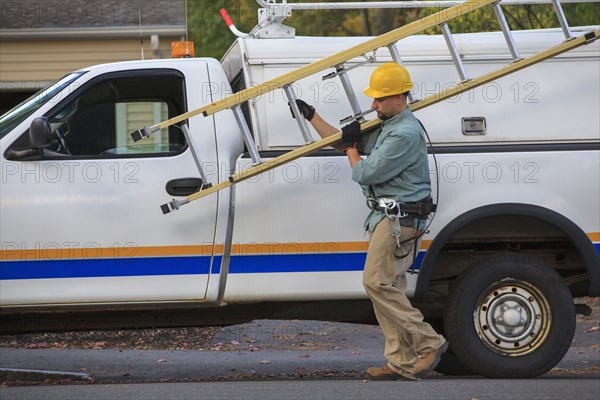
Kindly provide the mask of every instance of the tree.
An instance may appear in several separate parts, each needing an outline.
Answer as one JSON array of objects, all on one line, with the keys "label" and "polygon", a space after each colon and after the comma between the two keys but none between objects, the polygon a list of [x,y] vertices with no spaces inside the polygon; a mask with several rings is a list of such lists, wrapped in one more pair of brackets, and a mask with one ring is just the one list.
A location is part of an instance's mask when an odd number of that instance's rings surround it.
[{"label": "tree", "polygon": [[222,7],[226,9],[239,30],[248,32],[253,28],[257,21],[257,11],[259,7],[255,0],[187,0],[188,18],[188,32],[190,39],[195,42],[197,56],[210,57],[220,59],[231,44],[235,38],[221,18],[219,11]]},{"label": "tree", "polygon": [[[441,10],[436,8],[418,9],[389,9],[343,10],[334,6],[319,10],[296,10],[284,23],[295,28],[297,36],[371,36],[381,34]],[[258,5],[255,0],[187,0],[189,36],[196,42],[196,55],[220,59],[236,37],[227,28],[219,13],[220,8],[225,7],[239,30],[248,32],[257,24]],[[560,26],[550,3],[545,5],[524,5],[502,6],[511,29],[551,28]],[[491,7],[486,7],[457,18],[449,23],[452,33],[494,31],[499,30],[499,25]],[[570,26],[581,26],[598,24],[600,9],[600,3],[576,3],[562,5]],[[439,28],[430,28],[424,34],[440,34]],[[293,1],[288,3],[315,2],[319,0],[305,0]],[[337,3],[356,0],[336,0]]]}]

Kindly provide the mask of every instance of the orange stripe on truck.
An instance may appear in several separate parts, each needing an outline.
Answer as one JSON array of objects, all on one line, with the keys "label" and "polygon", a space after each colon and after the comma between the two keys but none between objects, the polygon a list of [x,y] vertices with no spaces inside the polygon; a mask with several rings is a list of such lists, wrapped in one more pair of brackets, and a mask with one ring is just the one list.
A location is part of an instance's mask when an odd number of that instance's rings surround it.
[{"label": "orange stripe on truck", "polygon": [[[221,256],[224,252],[224,244],[213,245],[211,244],[199,245],[171,246],[153,246],[141,247],[133,245],[124,247],[112,247],[104,248],[89,246],[82,248],[76,248],[70,247],[60,248],[57,243],[51,243],[44,247],[29,249],[22,249],[15,245],[11,246],[6,244],[4,249],[0,251],[0,261],[8,261],[82,259],[149,257],[178,256],[209,256],[214,253]],[[360,241],[358,242],[325,242],[303,243],[233,243],[231,249],[231,254],[240,256],[249,255],[290,254],[327,253],[366,252],[368,248],[368,241]],[[586,234],[592,242],[600,242],[600,231]],[[421,251],[429,248],[432,240],[422,240]]]}]

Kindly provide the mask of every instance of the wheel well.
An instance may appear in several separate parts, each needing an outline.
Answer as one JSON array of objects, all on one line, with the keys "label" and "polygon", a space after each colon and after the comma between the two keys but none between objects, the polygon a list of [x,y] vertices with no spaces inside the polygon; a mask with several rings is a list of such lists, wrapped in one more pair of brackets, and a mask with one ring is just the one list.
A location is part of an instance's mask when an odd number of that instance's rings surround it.
[{"label": "wheel well", "polygon": [[600,282],[598,263],[599,257],[591,241],[579,227],[563,216],[551,210],[537,206],[510,203],[484,206],[470,211],[458,217],[438,233],[428,249],[420,269],[414,299],[418,302],[444,302],[451,282],[467,267],[483,259],[502,253],[516,252],[528,254],[541,260],[560,274],[568,285],[573,297],[592,295],[599,295],[597,288]]}]

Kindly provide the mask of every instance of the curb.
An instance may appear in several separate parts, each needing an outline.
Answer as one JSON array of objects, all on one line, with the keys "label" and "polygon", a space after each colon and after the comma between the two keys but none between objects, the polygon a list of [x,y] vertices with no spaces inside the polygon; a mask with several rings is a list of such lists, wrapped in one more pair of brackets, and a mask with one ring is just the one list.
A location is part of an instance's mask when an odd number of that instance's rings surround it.
[{"label": "curb", "polygon": [[58,381],[88,381],[93,378],[87,373],[75,373],[59,371],[32,370],[26,369],[0,368],[0,382],[4,383],[9,382],[42,382],[47,380]]}]

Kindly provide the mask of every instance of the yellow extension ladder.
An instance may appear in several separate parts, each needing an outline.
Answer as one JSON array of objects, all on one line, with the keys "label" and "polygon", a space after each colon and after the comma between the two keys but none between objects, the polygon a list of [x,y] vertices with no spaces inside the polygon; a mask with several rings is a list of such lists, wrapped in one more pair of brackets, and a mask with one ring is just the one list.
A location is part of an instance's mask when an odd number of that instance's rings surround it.
[{"label": "yellow extension ladder", "polygon": [[[228,180],[205,188],[182,199],[176,199],[160,207],[164,214],[177,210],[183,205],[275,168],[338,142],[341,138],[341,131],[324,139],[312,142],[308,127],[295,102],[296,98],[292,86],[294,82],[329,68],[335,68],[336,72],[329,75],[338,76],[341,80],[354,114],[348,119],[361,121],[361,130],[369,130],[382,122],[377,118],[365,122],[363,117],[366,113],[361,111],[344,67],[344,62],[384,47],[388,48],[395,62],[402,63],[395,43],[399,40],[433,27],[439,27],[444,37],[461,80],[459,84],[441,92],[410,103],[411,110],[416,111],[482,85],[550,58],[596,40],[600,38],[600,30],[597,29],[577,37],[573,36],[568,25],[559,0],[550,0],[566,39],[563,43],[550,48],[528,58],[522,58],[516,46],[502,9],[501,2],[497,0],[468,0],[430,15],[343,51],[301,67],[296,70],[255,86],[245,89],[214,103],[188,112],[150,127],[145,127],[131,134],[134,141],[149,137],[152,133],[201,114],[207,116],[226,109],[232,109],[254,166],[230,176]],[[513,59],[511,64],[475,78],[468,77],[448,26],[448,22],[463,15],[486,6],[491,6],[497,18]],[[240,104],[276,89],[283,89],[289,102],[306,144],[299,148],[264,162],[261,158],[241,110]],[[203,180],[207,182],[198,159],[194,156]],[[189,133],[185,125],[183,131],[190,146]],[[518,1],[504,0],[510,4],[514,4]]]}]

